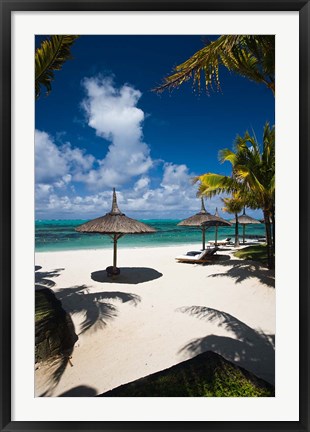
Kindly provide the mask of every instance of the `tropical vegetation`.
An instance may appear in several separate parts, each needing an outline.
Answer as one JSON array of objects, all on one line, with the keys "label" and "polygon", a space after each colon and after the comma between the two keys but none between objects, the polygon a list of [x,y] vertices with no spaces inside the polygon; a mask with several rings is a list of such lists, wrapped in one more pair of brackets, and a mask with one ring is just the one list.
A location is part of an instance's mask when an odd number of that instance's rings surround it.
[{"label": "tropical vegetation", "polygon": [[252,245],[238,250],[234,252],[234,255],[240,259],[251,260],[257,261],[263,263],[261,264],[266,264],[268,259],[267,254],[267,249],[266,245],[260,244],[256,245]]},{"label": "tropical vegetation", "polygon": [[63,65],[67,60],[72,58],[70,49],[72,45],[78,37],[77,35],[54,35],[49,38],[42,41],[40,47],[36,49],[35,56],[35,96],[37,100],[41,94],[41,86],[45,87],[47,96],[51,91],[51,84],[54,79],[54,71],[62,69]]},{"label": "tropical vegetation", "polygon": [[[235,141],[234,150],[224,149],[219,152],[219,158],[222,163],[226,161],[230,162],[232,166],[232,171],[231,176],[227,176],[213,173],[207,173],[195,178],[199,183],[199,194],[209,196],[224,193],[238,194],[246,203],[247,207],[254,209],[259,208],[263,210],[266,232],[268,263],[269,268],[274,268],[275,222],[275,128],[266,123],[263,134],[262,149],[260,147],[255,135],[251,136],[247,131],[243,137],[238,135]],[[271,222],[272,221],[273,228],[271,231]]]},{"label": "tropical vegetation", "polygon": [[229,361],[220,355],[211,351],[207,351],[195,357],[164,370],[147,376],[121,386],[100,395],[102,397],[274,397],[274,387],[265,381],[257,377],[253,374]]},{"label": "tropical vegetation", "polygon": [[237,247],[239,246],[239,228],[238,215],[242,210],[245,204],[244,200],[240,195],[239,193],[235,193],[231,198],[227,197],[222,199],[225,205],[225,207],[223,207],[223,211],[233,214],[234,214],[235,218],[235,242],[234,246]]},{"label": "tropical vegetation", "polygon": [[174,68],[174,72],[164,79],[164,83],[155,89],[156,92],[161,92],[167,89],[172,89],[177,88],[185,82],[192,79],[194,85],[197,84],[200,90],[202,78],[204,76],[203,82],[207,91],[214,88],[220,89],[220,80],[219,75],[220,65],[231,71],[258,83],[262,83],[275,94],[275,37],[272,35],[223,35],[211,42],[194,54],[188,59]]}]

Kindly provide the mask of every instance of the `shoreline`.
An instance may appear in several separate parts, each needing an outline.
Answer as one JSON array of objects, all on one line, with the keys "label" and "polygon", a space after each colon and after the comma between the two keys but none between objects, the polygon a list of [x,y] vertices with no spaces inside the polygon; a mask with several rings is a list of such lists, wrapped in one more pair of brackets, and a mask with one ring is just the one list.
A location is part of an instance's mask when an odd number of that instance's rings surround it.
[{"label": "shoreline", "polygon": [[35,264],[39,267],[36,273],[38,284],[45,279],[72,319],[78,339],[72,353],[72,367],[66,365],[57,383],[53,378],[53,366],[41,363],[35,373],[36,396],[59,396],[74,389],[91,388],[94,394],[101,394],[118,386],[167,368],[209,350],[216,352],[269,382],[274,383],[275,290],[274,285],[274,273],[254,262],[249,263],[232,256],[234,249],[224,248],[218,252],[221,256],[216,262],[205,265],[176,263],[175,257],[191,249],[197,249],[197,244],[187,244],[185,249],[184,245],[144,248],[119,249],[117,266],[121,269],[121,275],[113,280],[106,277],[105,268],[112,263],[112,248],[68,251],[60,251],[36,253]]},{"label": "shoreline", "polygon": [[[156,249],[165,248],[186,247],[193,248],[193,247],[197,249],[197,244],[191,243],[176,243],[178,244],[174,244],[164,245],[165,244],[157,245],[146,245],[132,246],[128,245],[122,246],[118,245],[118,250],[130,250],[135,249],[133,250],[144,249]],[[48,251],[35,251],[35,254],[40,253],[56,253],[69,252],[94,251],[98,251],[105,250],[113,252],[112,244],[107,247],[98,248],[98,247],[94,248],[72,249],[68,249]],[[200,245],[198,250],[200,250],[201,249],[201,245]]]},{"label": "shoreline", "polygon": [[[202,250],[202,245],[197,243],[180,243],[172,244],[142,245],[132,246],[128,245],[122,246],[118,244],[118,250],[128,250],[149,249],[169,248],[182,247],[186,247],[197,250]],[[66,253],[70,252],[93,251],[111,250],[113,253],[112,243],[110,246],[104,247],[83,248],[79,249],[78,248],[72,249],[47,250],[35,250],[35,254],[46,253],[60,253],[64,252]],[[232,251],[240,249],[242,247],[251,246],[258,243],[254,242],[250,242],[250,238],[247,244],[241,244],[236,248],[232,245],[228,245],[228,247],[232,248]],[[206,246],[208,245],[208,241],[206,241]]]}]

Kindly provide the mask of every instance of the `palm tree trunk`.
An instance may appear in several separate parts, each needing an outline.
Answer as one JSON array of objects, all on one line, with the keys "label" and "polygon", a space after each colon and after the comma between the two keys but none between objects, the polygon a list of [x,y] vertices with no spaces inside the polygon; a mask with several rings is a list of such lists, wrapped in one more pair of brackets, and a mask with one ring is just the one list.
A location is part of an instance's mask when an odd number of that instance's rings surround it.
[{"label": "palm tree trunk", "polygon": [[243,227],[243,244],[245,244],[245,225],[244,223],[242,229]]},{"label": "palm tree trunk", "polygon": [[239,228],[238,215],[239,214],[235,213],[235,221],[236,219],[235,228],[235,242],[234,247],[239,247]]},{"label": "palm tree trunk", "polygon": [[274,268],[274,257],[272,239],[271,232],[270,215],[269,211],[265,210],[264,211],[264,218],[266,230],[267,250],[268,266],[269,270]]},{"label": "palm tree trunk", "polygon": [[275,209],[273,208],[271,212],[272,228],[272,233],[273,247],[275,250]]},{"label": "palm tree trunk", "polygon": [[202,229],[202,250],[205,250],[205,226],[203,226]]}]

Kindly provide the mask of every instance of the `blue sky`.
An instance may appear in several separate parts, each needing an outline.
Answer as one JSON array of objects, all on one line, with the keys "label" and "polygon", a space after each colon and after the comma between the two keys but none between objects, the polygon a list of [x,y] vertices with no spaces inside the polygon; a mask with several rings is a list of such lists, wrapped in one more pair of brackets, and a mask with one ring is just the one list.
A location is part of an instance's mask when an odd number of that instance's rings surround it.
[{"label": "blue sky", "polygon": [[[189,57],[216,36],[81,36],[72,47],[73,59],[66,62],[62,70],[56,72],[50,95],[46,97],[43,90],[42,95],[36,103],[35,138],[36,162],[36,219],[86,219],[102,215],[111,209],[111,188],[116,187],[120,209],[129,216],[137,218],[172,218],[181,219],[199,211],[200,203],[196,196],[197,185],[192,185],[191,177],[208,172],[230,174],[230,165],[218,163],[218,151],[223,148],[232,148],[236,134],[243,135],[246,130],[254,130],[259,141],[266,121],[274,125],[274,96],[266,87],[230,73],[224,69],[220,69],[221,92],[211,91],[208,96],[203,89],[199,95],[190,82],[171,92],[167,91],[159,95],[152,91],[173,68]],[[206,202],[207,209],[211,212],[223,206],[220,198],[216,197]],[[259,217],[261,212],[248,210],[249,214]]]}]

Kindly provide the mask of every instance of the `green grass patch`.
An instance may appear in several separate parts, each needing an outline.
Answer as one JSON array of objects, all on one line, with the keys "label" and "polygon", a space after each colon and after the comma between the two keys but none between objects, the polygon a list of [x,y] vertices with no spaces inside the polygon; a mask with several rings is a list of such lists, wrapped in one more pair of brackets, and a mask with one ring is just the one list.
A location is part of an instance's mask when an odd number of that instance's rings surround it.
[{"label": "green grass patch", "polygon": [[267,264],[267,245],[253,245],[241,249],[233,253],[235,254],[233,255],[241,259],[246,259],[258,261],[264,264]]},{"label": "green grass patch", "polygon": [[145,397],[149,396],[156,397],[239,397],[270,397],[274,396],[274,387],[244,369],[240,368],[214,352],[208,351],[193,358],[165,370],[137,380],[128,384],[123,385],[101,395],[103,397]]}]

